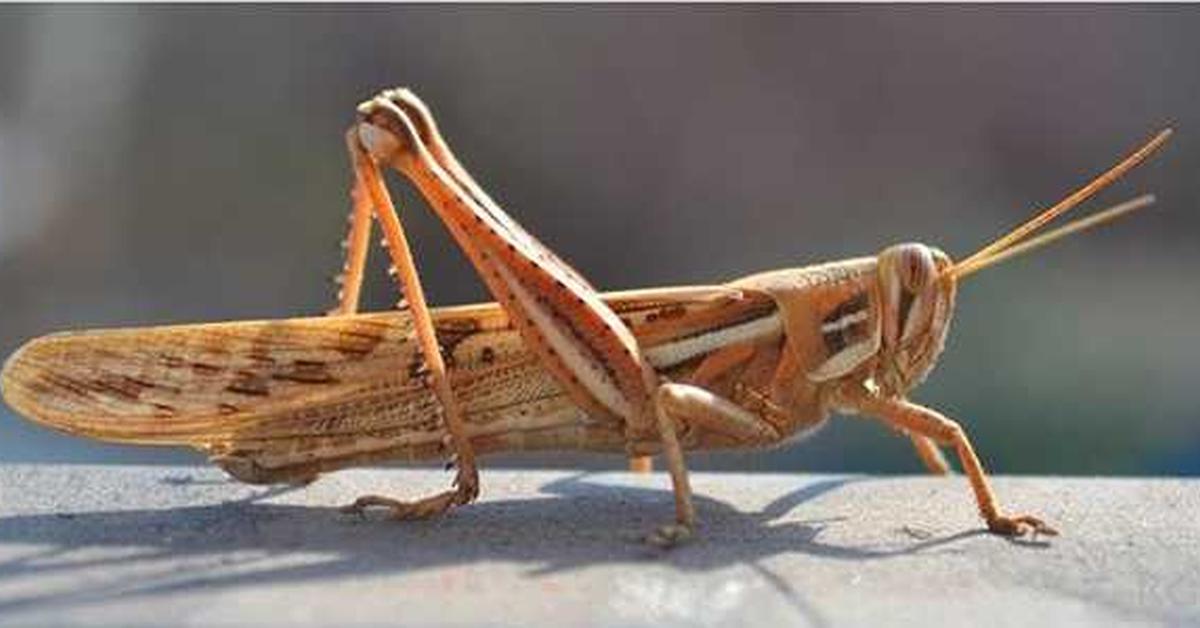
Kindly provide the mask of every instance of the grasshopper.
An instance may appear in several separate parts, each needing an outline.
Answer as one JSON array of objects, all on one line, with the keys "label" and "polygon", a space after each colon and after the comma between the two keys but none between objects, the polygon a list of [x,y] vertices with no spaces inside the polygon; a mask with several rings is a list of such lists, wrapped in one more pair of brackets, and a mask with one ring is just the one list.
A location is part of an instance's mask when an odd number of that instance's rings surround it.
[{"label": "grasshopper", "polygon": [[[108,441],[196,447],[234,478],[250,483],[307,482],[323,472],[386,460],[450,459],[457,473],[450,489],[412,502],[367,494],[343,509],[352,513],[382,507],[398,518],[430,517],[475,500],[479,491],[477,456],[493,452],[560,449],[625,453],[642,469],[648,456],[662,454],[673,486],[676,516],[647,539],[668,546],[691,536],[696,522],[683,451],[774,446],[814,430],[835,412],[873,417],[908,437],[928,470],[944,475],[950,468],[940,448],[954,449],[988,529],[1002,535],[1057,534],[1042,518],[1002,510],[965,430],[949,417],[905,399],[933,367],[945,343],[959,281],[984,267],[1151,204],[1148,195],[1032,238],[1034,231],[1112,182],[1158,149],[1171,134],[1168,128],[1104,174],[1006,235],[957,263],[937,248],[911,242],[888,247],[874,256],[756,274],[719,285],[600,293],[499,207],[453,155],[427,107],[410,91],[396,88],[362,103],[345,137],[354,174],[345,261],[337,307],[325,317],[60,333],[32,340],[10,357],[2,373],[3,395],[17,412],[54,429]],[[475,268],[497,303],[430,309],[404,231],[381,175],[389,167],[412,181]],[[373,222],[378,222],[403,299],[400,312],[357,313]]]}]

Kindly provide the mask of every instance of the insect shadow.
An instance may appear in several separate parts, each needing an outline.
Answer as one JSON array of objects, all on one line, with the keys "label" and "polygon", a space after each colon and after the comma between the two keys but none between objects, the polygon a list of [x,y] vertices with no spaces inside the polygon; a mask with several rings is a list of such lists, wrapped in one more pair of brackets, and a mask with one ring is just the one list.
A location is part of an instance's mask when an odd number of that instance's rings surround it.
[{"label": "insect shadow", "polygon": [[[748,564],[817,625],[821,623],[802,596],[762,564],[763,558],[797,552],[825,560],[867,561],[926,551],[983,533],[977,530],[936,538],[907,537],[910,542],[892,549],[844,546],[823,542],[821,532],[840,519],[806,520],[787,517],[799,506],[847,485],[871,480],[852,476],[814,478],[755,512],[743,512],[724,502],[697,494],[698,515],[704,523],[700,540],[668,553],[647,547],[634,532],[651,530],[672,500],[670,491],[597,482],[585,472],[544,483],[537,498],[480,502],[439,520],[398,523],[376,518],[355,518],[329,507],[268,503],[270,499],[300,488],[274,486],[239,500],[200,506],[158,510],[144,509],[11,516],[0,520],[0,545],[39,547],[36,551],[0,563],[0,589],[22,591],[12,597],[0,593],[0,615],[167,593],[348,578],[495,561],[530,565],[526,575],[534,578],[599,564],[659,561],[682,571],[712,570],[735,564]],[[4,587],[19,578],[51,578],[76,570],[97,574],[80,587],[47,591],[45,587]],[[163,489],[188,485],[194,481],[175,475],[162,478]]]}]

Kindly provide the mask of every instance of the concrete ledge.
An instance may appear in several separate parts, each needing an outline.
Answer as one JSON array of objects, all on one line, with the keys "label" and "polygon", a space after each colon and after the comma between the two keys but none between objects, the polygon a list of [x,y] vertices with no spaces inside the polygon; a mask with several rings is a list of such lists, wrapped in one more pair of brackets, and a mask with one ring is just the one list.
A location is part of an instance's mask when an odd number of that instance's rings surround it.
[{"label": "concrete ledge", "polygon": [[699,541],[665,554],[644,547],[634,539],[671,515],[665,476],[485,471],[483,501],[438,521],[401,523],[341,516],[333,508],[366,491],[408,496],[441,489],[450,475],[421,470],[361,470],[333,474],[306,488],[254,487],[231,483],[211,468],[13,465],[0,467],[0,624],[106,625],[319,624],[396,624],[724,625],[737,621],[784,625],[974,625],[1200,623],[1200,480],[998,478],[995,483],[1004,505],[1044,516],[1065,533],[1047,543],[1016,543],[982,533],[963,478],[887,478],[823,476],[697,474],[693,479],[703,526]]}]

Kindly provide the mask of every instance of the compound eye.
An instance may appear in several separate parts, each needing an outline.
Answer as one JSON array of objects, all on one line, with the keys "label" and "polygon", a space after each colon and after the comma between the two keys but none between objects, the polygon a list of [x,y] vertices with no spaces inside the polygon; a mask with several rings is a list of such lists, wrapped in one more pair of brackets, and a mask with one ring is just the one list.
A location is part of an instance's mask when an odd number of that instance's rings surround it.
[{"label": "compound eye", "polygon": [[911,293],[919,293],[927,287],[936,274],[936,268],[933,257],[928,248],[920,245],[915,245],[905,248],[902,252],[900,262],[900,274],[902,283],[905,290]]}]

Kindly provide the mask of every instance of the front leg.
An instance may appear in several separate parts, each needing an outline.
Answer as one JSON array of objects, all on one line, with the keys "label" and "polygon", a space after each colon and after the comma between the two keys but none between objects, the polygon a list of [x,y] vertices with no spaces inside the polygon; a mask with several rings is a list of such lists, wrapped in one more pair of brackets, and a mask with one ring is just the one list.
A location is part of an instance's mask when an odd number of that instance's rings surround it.
[{"label": "front leg", "polygon": [[677,520],[675,524],[661,527],[647,539],[652,544],[667,547],[689,538],[694,531],[695,513],[686,471],[682,457],[682,449],[677,436],[677,426],[687,424],[695,429],[704,439],[704,434],[717,434],[725,441],[750,446],[777,442],[782,438],[778,428],[769,421],[705,389],[694,385],[675,383],[664,383],[658,388],[654,399],[661,440],[668,470],[676,487],[675,495]]},{"label": "front leg", "polygon": [[846,396],[843,401],[847,409],[877,418],[912,435],[927,437],[940,444],[954,447],[960,462],[973,490],[980,513],[992,532],[1008,536],[1020,536],[1030,531],[1035,534],[1056,535],[1057,531],[1038,518],[1030,515],[1006,515],[1001,512],[984,470],[965,432],[959,424],[935,411],[899,398],[883,398],[861,390]]}]

